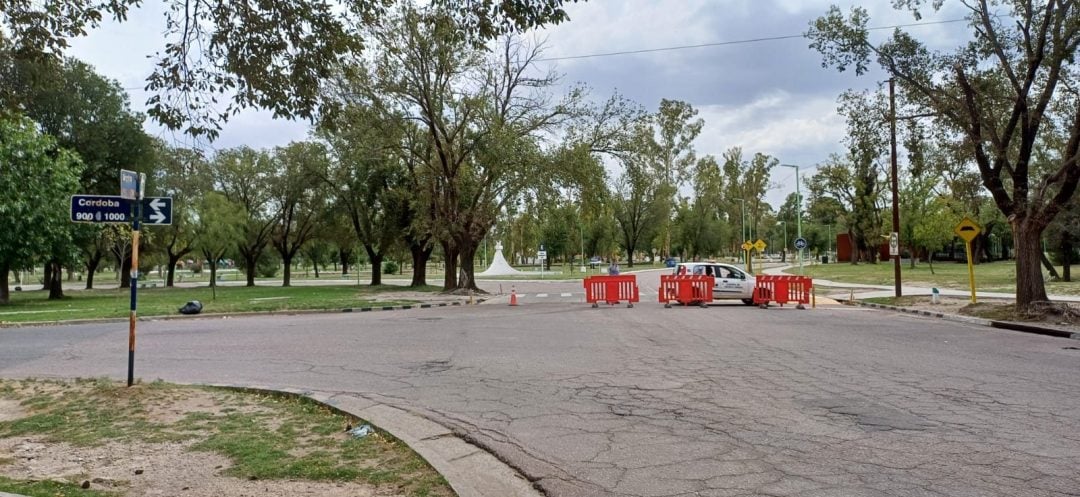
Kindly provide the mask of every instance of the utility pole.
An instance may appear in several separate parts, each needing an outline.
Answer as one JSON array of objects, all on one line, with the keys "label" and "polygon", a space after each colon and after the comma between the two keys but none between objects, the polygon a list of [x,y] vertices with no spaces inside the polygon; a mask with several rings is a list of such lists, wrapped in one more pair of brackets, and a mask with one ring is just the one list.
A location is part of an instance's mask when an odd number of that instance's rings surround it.
[{"label": "utility pole", "polygon": [[[890,144],[891,158],[892,217],[893,230],[897,235],[897,240],[900,227],[898,192],[898,178],[897,155],[896,130],[895,89],[895,79],[890,77],[889,82],[890,104],[890,128],[891,140]],[[899,243],[897,243],[897,250],[895,255],[893,255],[894,265],[895,297],[902,297],[901,282],[901,264],[899,250]]]},{"label": "utility pole", "polygon": [[[791,167],[795,169],[796,194],[797,200],[797,237],[802,240],[801,227],[801,203],[802,205],[799,178],[799,165],[781,164],[784,167]],[[803,266],[803,249],[797,249],[797,254],[799,262],[799,274],[804,275]]]}]

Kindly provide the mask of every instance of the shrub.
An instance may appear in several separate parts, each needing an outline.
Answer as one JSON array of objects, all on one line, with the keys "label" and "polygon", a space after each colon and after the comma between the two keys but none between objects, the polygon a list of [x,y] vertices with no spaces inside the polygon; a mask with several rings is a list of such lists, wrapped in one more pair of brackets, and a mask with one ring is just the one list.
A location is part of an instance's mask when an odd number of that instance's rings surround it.
[{"label": "shrub", "polygon": [[384,261],[382,268],[384,274],[394,274],[398,272],[399,268],[398,264],[393,261]]}]

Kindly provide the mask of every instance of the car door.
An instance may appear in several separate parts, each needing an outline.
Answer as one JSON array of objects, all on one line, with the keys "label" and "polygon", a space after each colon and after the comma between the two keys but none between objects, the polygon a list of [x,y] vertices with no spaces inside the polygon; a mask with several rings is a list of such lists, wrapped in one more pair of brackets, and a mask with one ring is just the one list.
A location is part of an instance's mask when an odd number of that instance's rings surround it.
[{"label": "car door", "polygon": [[717,265],[712,268],[716,276],[716,287],[717,291],[714,292],[714,298],[723,299],[743,298],[743,282],[737,271],[732,271],[729,267]]},{"label": "car door", "polygon": [[754,280],[745,272],[738,268],[732,267],[728,267],[731,283],[731,298],[754,298]]}]

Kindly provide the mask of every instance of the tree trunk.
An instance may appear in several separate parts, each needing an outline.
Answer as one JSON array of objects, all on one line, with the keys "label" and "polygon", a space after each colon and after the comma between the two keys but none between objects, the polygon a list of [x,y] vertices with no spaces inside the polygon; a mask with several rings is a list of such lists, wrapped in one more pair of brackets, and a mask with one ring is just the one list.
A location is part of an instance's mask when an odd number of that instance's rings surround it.
[{"label": "tree trunk", "polygon": [[1067,282],[1071,282],[1071,272],[1072,256],[1074,248],[1071,239],[1067,238],[1063,243],[1063,255],[1062,253],[1063,264],[1062,281]]},{"label": "tree trunk", "polygon": [[93,289],[94,277],[103,256],[100,252],[95,252],[97,253],[86,260],[86,271],[87,269],[85,289],[89,290]]},{"label": "tree trunk", "polygon": [[376,286],[381,285],[383,255],[375,253],[372,249],[366,248],[372,265],[371,276],[371,285]]},{"label": "tree trunk", "polygon": [[283,265],[284,265],[283,272],[283,282],[282,286],[287,287],[291,286],[291,263],[293,258],[293,254],[282,253],[282,257]]},{"label": "tree trunk", "polygon": [[430,258],[433,248],[429,245],[425,249],[423,245],[413,244],[410,249],[412,255],[413,271],[413,276],[409,287],[422,287],[427,285],[426,280],[426,265]]},{"label": "tree trunk", "polygon": [[243,256],[245,260],[246,286],[251,287],[255,287],[255,280],[257,269],[257,254],[251,253],[245,253]]},{"label": "tree trunk", "polygon": [[174,286],[174,279],[176,266],[178,262],[182,257],[182,254],[168,254],[168,262],[166,282],[166,287],[170,287],[170,288]]},{"label": "tree trunk", "polygon": [[62,285],[63,281],[63,269],[61,265],[58,261],[55,260],[48,262],[47,267],[52,267],[51,276],[51,281],[48,300],[58,300],[64,297]]},{"label": "tree trunk", "polygon": [[43,285],[42,290],[51,290],[53,278],[52,274],[53,270],[51,263],[45,263],[43,270],[43,278],[42,283]]},{"label": "tree trunk", "polygon": [[319,277],[319,264],[316,260],[315,262],[313,262],[314,272],[314,276],[317,280]]},{"label": "tree trunk", "polygon": [[[1060,280],[1061,278],[1056,269],[1053,265],[1051,261],[1046,257],[1045,251],[1043,251],[1040,244],[1039,251],[1039,255],[1042,265],[1046,268],[1050,275],[1053,280]],[[1041,279],[1041,273],[1040,276]]]},{"label": "tree trunk", "polygon": [[937,274],[934,272],[933,263],[933,251],[931,250],[932,251],[928,251],[928,258],[929,268],[932,275],[933,275]]},{"label": "tree trunk", "polygon": [[10,269],[7,264],[0,264],[0,305],[6,305],[10,303],[10,298],[9,277]]},{"label": "tree trunk", "polygon": [[456,250],[450,247],[448,243],[442,242],[445,264],[444,284],[443,291],[451,291],[457,287],[458,254]]},{"label": "tree trunk", "polygon": [[1047,296],[1041,270],[1041,261],[1043,257],[1041,242],[1042,227],[1032,226],[1030,222],[1025,220],[1016,220],[1010,223],[1013,232],[1014,246],[1016,258],[1016,304],[1018,310],[1028,309],[1033,302],[1047,301]]},{"label": "tree trunk", "polygon": [[460,268],[459,273],[461,277],[457,283],[457,289],[479,291],[475,283],[475,256],[478,247],[474,244],[470,244],[463,247],[459,254]]},{"label": "tree trunk", "polygon": [[348,276],[349,260],[351,259],[352,251],[350,250],[339,249],[338,256],[339,254],[339,260],[341,264],[341,272],[342,276]]},{"label": "tree trunk", "polygon": [[121,267],[120,274],[120,288],[130,288],[131,284],[131,260],[130,256],[125,256],[120,266]]}]

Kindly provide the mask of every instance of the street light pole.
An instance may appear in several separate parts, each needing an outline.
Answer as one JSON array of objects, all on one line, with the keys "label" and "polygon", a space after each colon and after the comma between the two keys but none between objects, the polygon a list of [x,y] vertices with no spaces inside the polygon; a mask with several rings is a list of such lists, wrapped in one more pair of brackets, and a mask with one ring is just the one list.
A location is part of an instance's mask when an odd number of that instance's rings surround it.
[{"label": "street light pole", "polygon": [[786,256],[788,252],[787,237],[786,221],[779,221],[783,226],[783,253],[784,259],[782,262],[786,263]]},{"label": "street light pole", "polygon": [[[747,242],[746,231],[746,222],[745,203],[745,199],[737,199],[741,205],[741,230],[740,237],[741,239],[739,243],[740,249],[741,249],[743,243]],[[747,257],[748,251],[743,250],[744,254],[744,266],[748,268],[748,261]]]},{"label": "street light pole", "polygon": [[[797,202],[797,234],[798,238],[802,239],[801,228],[801,203],[802,205],[799,178],[799,166],[797,165],[782,164],[783,167],[791,167],[795,169],[796,190]],[[804,271],[803,266],[803,251],[801,248],[797,248],[797,254],[799,262],[799,274],[802,275]]]}]

